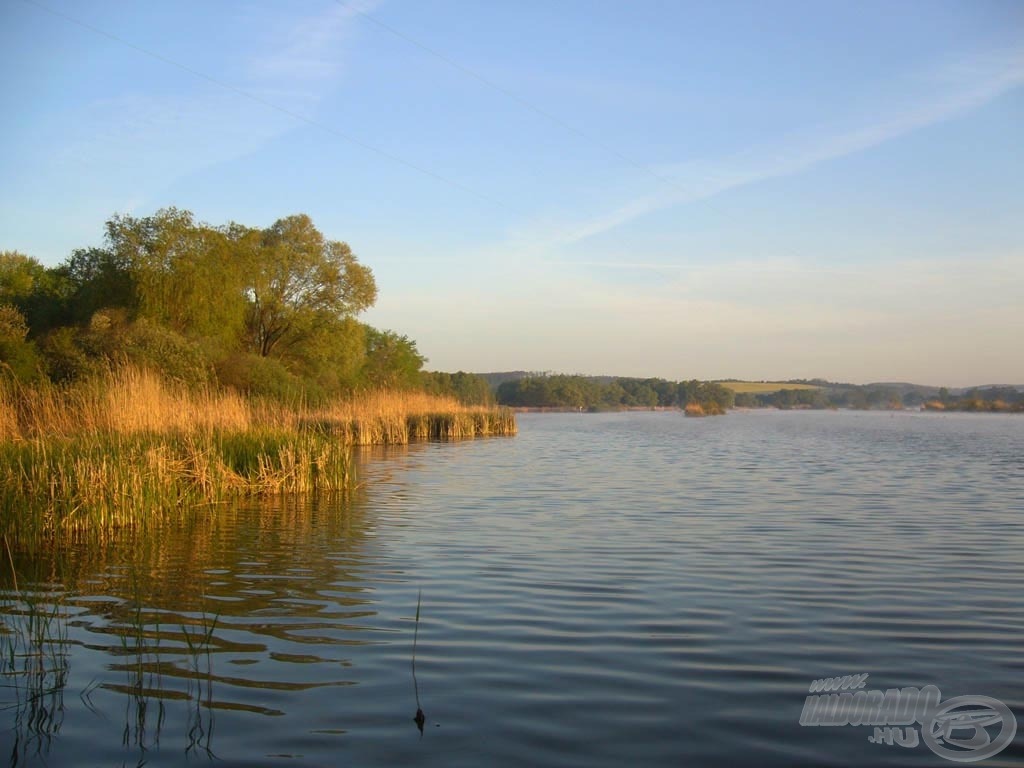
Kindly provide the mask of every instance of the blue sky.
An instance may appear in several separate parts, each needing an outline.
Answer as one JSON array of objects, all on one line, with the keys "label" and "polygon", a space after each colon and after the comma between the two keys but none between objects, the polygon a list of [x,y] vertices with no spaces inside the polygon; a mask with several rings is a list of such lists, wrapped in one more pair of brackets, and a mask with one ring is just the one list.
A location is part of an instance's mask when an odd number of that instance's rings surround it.
[{"label": "blue sky", "polygon": [[381,298],[364,320],[414,337],[432,369],[480,371],[518,369],[685,378],[823,377],[847,381],[907,380],[950,385],[1024,382],[1024,5],[1019,2],[658,2],[326,0],[145,3],[50,0],[0,0],[0,103],[4,115],[0,148],[0,245],[56,265],[75,248],[101,243],[103,222],[117,211],[146,216],[164,205],[187,208],[204,221],[265,226],[288,213],[305,212],[330,238],[345,240],[376,275]]}]

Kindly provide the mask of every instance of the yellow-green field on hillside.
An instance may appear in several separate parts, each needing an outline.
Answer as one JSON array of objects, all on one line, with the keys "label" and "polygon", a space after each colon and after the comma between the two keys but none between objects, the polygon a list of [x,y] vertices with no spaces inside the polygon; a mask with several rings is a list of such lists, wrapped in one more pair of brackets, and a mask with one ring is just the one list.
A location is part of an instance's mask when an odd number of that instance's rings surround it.
[{"label": "yellow-green field on hillside", "polygon": [[809,390],[820,389],[820,387],[813,385],[796,383],[774,382],[720,381],[722,382],[716,382],[736,393],[752,393],[759,394],[776,392],[783,389],[798,390]]}]

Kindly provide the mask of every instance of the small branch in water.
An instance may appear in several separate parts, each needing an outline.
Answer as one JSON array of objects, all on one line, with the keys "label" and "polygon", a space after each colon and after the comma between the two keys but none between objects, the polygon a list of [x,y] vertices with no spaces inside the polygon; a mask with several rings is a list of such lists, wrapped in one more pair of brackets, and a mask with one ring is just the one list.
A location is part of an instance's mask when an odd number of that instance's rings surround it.
[{"label": "small branch in water", "polygon": [[418,594],[417,607],[415,619],[414,639],[411,664],[417,710],[414,719],[422,737],[425,721],[425,716],[421,707],[418,692],[418,684],[416,676],[416,653],[418,638],[418,633],[422,594],[421,588]]}]

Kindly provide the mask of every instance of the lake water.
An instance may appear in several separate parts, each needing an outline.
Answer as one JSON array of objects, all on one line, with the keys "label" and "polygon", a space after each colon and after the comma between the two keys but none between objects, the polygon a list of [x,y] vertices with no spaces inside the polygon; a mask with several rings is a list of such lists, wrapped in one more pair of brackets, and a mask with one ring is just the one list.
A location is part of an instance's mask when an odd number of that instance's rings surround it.
[{"label": "lake water", "polygon": [[[46,556],[15,553],[17,592],[6,561],[0,579],[6,604],[0,647],[0,759],[53,766],[133,765],[580,766],[840,766],[953,765],[927,748],[870,743],[871,726],[800,726],[808,685],[816,678],[867,673],[866,691],[937,685],[944,699],[965,695],[994,697],[1024,719],[1024,418],[998,415],[765,411],[694,420],[672,413],[521,415],[518,437],[369,451],[360,456],[363,485],[349,502],[320,499],[220,511],[168,530]],[[982,766],[1024,765],[1024,721],[1014,742]],[[426,719],[422,734],[414,721],[418,700]],[[411,663],[420,594],[414,685]]]}]

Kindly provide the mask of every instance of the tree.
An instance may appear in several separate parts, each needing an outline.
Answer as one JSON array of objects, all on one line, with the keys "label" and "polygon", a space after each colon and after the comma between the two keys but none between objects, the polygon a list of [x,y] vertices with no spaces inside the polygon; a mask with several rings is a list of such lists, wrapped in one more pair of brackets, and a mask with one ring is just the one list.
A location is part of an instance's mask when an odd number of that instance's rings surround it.
[{"label": "tree", "polygon": [[194,221],[192,213],[172,208],[160,209],[150,217],[113,216],[106,224],[107,251],[113,264],[124,265],[131,277],[139,316],[187,337],[195,339],[218,340],[220,349],[226,349],[236,342],[241,333],[245,314],[244,264],[232,251],[232,244],[222,231]]},{"label": "tree", "polygon": [[429,372],[423,371],[421,375],[424,389],[430,394],[454,397],[463,403],[471,405],[493,405],[495,401],[494,395],[488,382],[483,376],[459,371],[455,373],[439,372]]},{"label": "tree", "polygon": [[748,392],[743,392],[735,394],[734,405],[739,408],[754,408],[761,407],[762,404],[754,393]]},{"label": "tree", "polygon": [[677,386],[677,401],[680,407],[693,403],[699,403],[700,399],[700,394],[701,382],[695,379],[688,381],[680,381]]},{"label": "tree", "polygon": [[0,251],[0,301],[12,304],[31,295],[36,291],[38,283],[42,280],[45,274],[45,267],[33,258],[16,251]]},{"label": "tree", "polygon": [[66,306],[66,283],[58,270],[49,269],[31,257],[15,251],[0,251],[0,303],[12,306],[22,314],[27,325],[28,337],[34,338],[65,322]]},{"label": "tree", "polygon": [[339,321],[371,307],[376,299],[376,287],[371,270],[360,264],[345,242],[326,240],[307,215],[293,215],[279,220],[257,235],[236,225],[228,230],[235,240],[236,251],[247,254],[249,261],[248,281],[245,293],[248,301],[245,328],[250,349],[261,356],[282,355],[306,342],[326,322]]},{"label": "tree", "polygon": [[711,404],[717,407],[717,410],[724,411],[730,408],[734,405],[735,394],[733,390],[717,382],[705,382],[701,387],[701,399],[704,405]]},{"label": "tree", "polygon": [[75,249],[66,262],[59,267],[58,271],[68,286],[69,323],[87,324],[97,310],[113,308],[123,309],[130,316],[134,316],[138,305],[138,297],[133,271],[124,256],[103,248]]},{"label": "tree", "polygon": [[353,318],[347,317],[342,319],[326,318],[315,326],[312,333],[300,344],[290,350],[287,357],[282,358],[290,370],[308,383],[307,396],[311,398],[334,394],[357,387],[366,362],[367,352],[366,334],[368,327]]},{"label": "tree", "polygon": [[326,239],[305,214],[282,218],[264,230],[232,223],[218,228],[196,221],[191,212],[171,207],[145,217],[114,215],[106,223],[103,247],[75,250],[63,264],[51,270],[30,257],[11,251],[0,252],[0,306],[6,306],[0,319],[4,361],[9,374],[15,361],[23,374],[44,368],[53,379],[67,382],[101,369],[112,361],[128,360],[161,370],[166,376],[191,383],[206,383],[215,371],[222,382],[250,391],[313,398],[357,387],[368,379],[418,386],[423,358],[408,338],[369,330],[354,317],[375,302],[377,290],[371,270],[358,262],[347,243]]},{"label": "tree", "polygon": [[27,339],[28,327],[24,317],[15,306],[8,304],[0,304],[0,373],[8,371],[21,381],[29,381],[38,377],[41,366],[35,346]]},{"label": "tree", "polygon": [[419,388],[422,382],[420,371],[426,359],[417,351],[415,341],[391,331],[382,331],[366,326],[366,357],[364,365],[363,380],[366,385],[375,387],[399,389],[410,389]]}]

